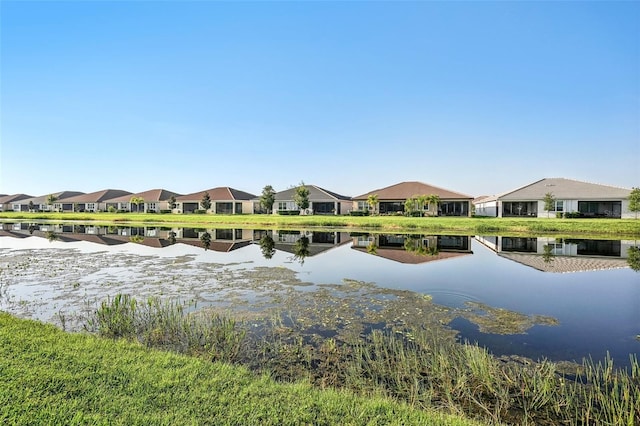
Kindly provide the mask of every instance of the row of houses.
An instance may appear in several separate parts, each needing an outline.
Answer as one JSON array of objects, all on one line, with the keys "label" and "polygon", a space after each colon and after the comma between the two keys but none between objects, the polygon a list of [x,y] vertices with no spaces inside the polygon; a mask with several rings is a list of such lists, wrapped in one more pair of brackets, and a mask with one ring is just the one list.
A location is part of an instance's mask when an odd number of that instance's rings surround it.
[{"label": "row of houses", "polygon": [[[380,214],[404,214],[408,204],[417,215],[443,216],[481,216],[506,217],[554,217],[558,214],[591,217],[632,218],[636,215],[629,210],[630,189],[616,187],[561,178],[545,178],[522,187],[493,196],[473,197],[469,195],[417,181],[404,182],[373,190],[355,197],[345,196],[314,185],[304,185],[308,191],[309,207],[301,211],[295,201],[295,187],[274,194],[273,214],[286,214],[293,211],[302,214],[321,214],[340,215],[373,210]],[[73,191],[66,191],[34,197],[26,194],[0,195],[0,211],[19,211],[98,212],[102,211],[141,212],[237,214],[254,214],[266,212],[260,201],[260,196],[229,187],[216,187],[188,194],[180,194],[163,189],[157,189],[136,193],[123,190],[107,189],[87,194]],[[554,201],[551,209],[545,210],[546,194],[552,194]],[[203,205],[203,198],[206,193],[210,202],[210,206]]]}]

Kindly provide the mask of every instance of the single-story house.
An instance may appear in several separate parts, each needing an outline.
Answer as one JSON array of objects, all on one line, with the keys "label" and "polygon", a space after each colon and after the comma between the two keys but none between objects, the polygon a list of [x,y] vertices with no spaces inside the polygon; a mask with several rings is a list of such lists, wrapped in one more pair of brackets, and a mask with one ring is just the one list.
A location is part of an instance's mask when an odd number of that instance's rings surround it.
[{"label": "single-story house", "polygon": [[124,190],[110,189],[105,189],[91,193],[74,196],[65,199],[65,204],[69,204],[73,210],[69,211],[90,212],[107,211],[107,206],[106,201],[119,197],[129,196],[133,193]]},{"label": "single-story house", "polygon": [[[176,197],[176,205],[172,212],[179,213],[192,213],[197,210],[205,210],[208,212],[218,214],[249,214],[253,213],[254,205],[253,199],[257,196],[252,194],[229,187],[217,187],[193,193]],[[208,209],[204,209],[202,205],[203,198],[205,194],[209,195],[211,205]]]},{"label": "single-story house", "polygon": [[33,197],[31,195],[23,194],[15,194],[11,195],[6,195],[0,198],[0,211],[26,211],[29,209],[22,210],[20,201],[24,199],[31,198]]},{"label": "single-story house", "polygon": [[[118,211],[154,213],[164,210],[171,210],[170,201],[171,197],[178,198],[180,194],[163,189],[154,189],[146,191],[118,197],[112,199],[106,200],[106,209],[112,207]],[[138,204],[131,202],[137,198],[141,203]]]},{"label": "single-story house", "polygon": [[300,211],[300,214],[307,215],[333,215],[348,214],[352,209],[352,202],[350,197],[342,195],[336,193],[314,185],[303,185],[309,192],[309,207],[303,211],[299,207],[294,200],[294,196],[296,187],[275,193],[275,202],[273,208],[273,213],[277,214],[288,211]]},{"label": "single-story house", "polygon": [[[545,178],[511,191],[495,196],[482,198],[475,201],[476,215],[482,216],[507,217],[538,217],[543,218],[569,214],[581,217],[634,218],[635,214],[629,211],[629,196],[632,190],[616,187],[579,181],[563,178]],[[550,194],[554,200],[551,210],[545,210],[545,202],[546,194]]]},{"label": "single-story house", "polygon": [[[66,202],[68,198],[85,194],[83,192],[75,191],[64,191],[45,195],[37,197],[33,197],[20,200],[20,211],[30,211],[30,210],[47,212],[52,211],[60,212],[67,211],[73,211],[73,204]],[[48,201],[52,195],[55,199],[54,204],[49,204]]]},{"label": "single-story house", "polygon": [[353,198],[353,209],[361,211],[369,211],[370,207],[368,201],[370,196],[377,196],[377,202],[374,210],[381,214],[393,214],[405,212],[405,202],[411,198],[437,196],[439,200],[437,205],[426,202],[422,205],[417,206],[417,211],[425,215],[452,216],[471,216],[471,203],[474,198],[468,195],[420,182],[413,181],[411,182],[403,182],[383,188],[371,191]]}]

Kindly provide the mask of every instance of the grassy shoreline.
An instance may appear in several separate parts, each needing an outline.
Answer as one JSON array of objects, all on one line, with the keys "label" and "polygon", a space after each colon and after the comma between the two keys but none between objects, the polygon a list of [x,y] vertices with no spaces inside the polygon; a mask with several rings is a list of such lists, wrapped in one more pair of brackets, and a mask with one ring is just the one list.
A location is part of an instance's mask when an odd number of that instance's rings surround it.
[{"label": "grassy shoreline", "polygon": [[52,326],[29,320],[22,320],[0,312],[0,424],[30,424],[190,425],[201,424],[238,425],[350,424],[354,425],[419,424],[469,426],[481,424],[460,416],[453,416],[434,411],[421,410],[381,397],[362,397],[347,391],[317,389],[306,383],[279,384],[266,375],[256,376],[242,367],[146,348],[139,344],[121,340],[116,341],[87,334],[67,333]]},{"label": "grassy shoreline", "polygon": [[597,219],[479,218],[450,217],[424,218],[415,218],[399,216],[377,216],[363,217],[341,216],[288,216],[266,215],[197,215],[117,213],[36,213],[4,212],[0,215],[0,221],[32,221],[41,220],[63,222],[81,221],[109,224],[124,224],[150,226],[155,225],[194,226],[211,225],[227,227],[238,226],[253,228],[274,228],[283,229],[308,228],[353,229],[384,231],[400,231],[440,233],[449,232],[456,233],[491,234],[568,235],[577,236],[581,235],[636,238],[640,236],[640,220],[630,219]]}]

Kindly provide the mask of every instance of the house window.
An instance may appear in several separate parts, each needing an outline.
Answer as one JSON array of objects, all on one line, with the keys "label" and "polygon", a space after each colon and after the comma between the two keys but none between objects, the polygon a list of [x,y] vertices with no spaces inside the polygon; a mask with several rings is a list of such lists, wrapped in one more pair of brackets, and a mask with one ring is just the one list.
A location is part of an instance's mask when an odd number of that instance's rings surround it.
[{"label": "house window", "polygon": [[86,210],[90,211],[94,211],[96,208],[95,203],[87,203],[86,206]]},{"label": "house window", "polygon": [[147,210],[151,210],[155,211],[157,208],[157,204],[154,202],[149,202],[151,203],[147,203]]},{"label": "house window", "polygon": [[552,210],[550,211],[563,212],[564,202],[562,201],[557,201],[557,200],[554,202],[554,206]]},{"label": "house window", "polygon": [[278,202],[278,210],[287,210],[287,203],[285,202]]},{"label": "house window", "polygon": [[358,201],[357,204],[357,210],[364,211],[368,211],[370,207],[367,201]]},{"label": "house window", "polygon": [[20,211],[21,207],[20,208],[20,204],[13,204],[12,207],[13,210],[16,211]]}]

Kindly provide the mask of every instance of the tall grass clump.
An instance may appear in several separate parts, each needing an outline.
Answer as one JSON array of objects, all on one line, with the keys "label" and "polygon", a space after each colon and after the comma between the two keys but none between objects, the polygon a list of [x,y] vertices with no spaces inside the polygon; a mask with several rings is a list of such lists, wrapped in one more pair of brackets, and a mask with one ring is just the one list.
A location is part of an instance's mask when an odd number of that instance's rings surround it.
[{"label": "tall grass clump", "polygon": [[127,295],[119,295],[102,303],[87,327],[107,337],[136,339],[146,345],[244,365],[254,372],[267,374],[277,380],[291,382],[302,380],[323,388],[340,388],[370,396],[390,398],[424,410],[437,409],[444,413],[473,417],[483,422],[525,425],[640,425],[640,365],[635,354],[630,359],[630,369],[616,369],[610,356],[600,363],[586,358],[581,364],[561,365],[547,360],[536,361],[516,356],[497,358],[484,348],[474,344],[457,342],[449,329],[443,328],[399,327],[379,329],[364,328],[358,336],[341,337],[339,333],[303,334],[304,324],[291,315],[278,315],[249,323],[239,323],[208,311],[188,312],[188,305],[154,299],[139,303]]},{"label": "tall grass clump", "polygon": [[123,338],[136,340],[149,347],[197,355],[208,355],[211,359],[232,362],[236,360],[246,334],[236,321],[205,309],[195,312],[188,312],[189,305],[175,301],[168,301],[153,297],[144,302],[140,302],[126,294],[119,294],[102,302],[91,318],[87,322],[86,329],[105,337],[114,338]]},{"label": "tall grass clump", "polygon": [[497,359],[486,350],[475,345],[444,342],[425,331],[420,332],[412,331],[409,336],[377,330],[373,332],[368,340],[353,346],[353,356],[348,358],[346,379],[348,387],[363,391],[380,393],[422,407],[440,407],[448,412],[465,414],[491,422],[504,422],[510,424],[627,425],[637,425],[640,420],[640,368],[636,356],[631,357],[631,370],[616,370],[610,357],[600,364],[585,359],[572,376],[563,375],[555,363],[545,360],[534,362],[515,357],[511,359]]}]

